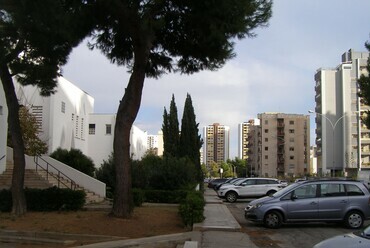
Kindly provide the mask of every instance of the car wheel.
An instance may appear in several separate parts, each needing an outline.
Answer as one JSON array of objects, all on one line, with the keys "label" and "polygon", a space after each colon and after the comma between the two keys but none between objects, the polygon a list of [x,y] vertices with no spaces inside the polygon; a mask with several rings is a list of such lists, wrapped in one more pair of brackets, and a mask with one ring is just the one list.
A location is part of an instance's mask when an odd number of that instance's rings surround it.
[{"label": "car wheel", "polygon": [[269,196],[277,192],[278,191],[272,190],[269,191],[265,194],[268,196]]},{"label": "car wheel", "polygon": [[237,199],[237,194],[234,192],[228,192],[226,195],[226,200],[231,203],[235,202]]},{"label": "car wheel", "polygon": [[279,228],[282,224],[282,216],[279,212],[275,211],[271,211],[266,214],[264,218],[264,223],[266,227],[271,228]]},{"label": "car wheel", "polygon": [[362,227],[364,222],[364,219],[362,214],[358,211],[350,211],[346,216],[344,222],[345,220],[345,225],[349,228],[354,229],[358,229]]}]

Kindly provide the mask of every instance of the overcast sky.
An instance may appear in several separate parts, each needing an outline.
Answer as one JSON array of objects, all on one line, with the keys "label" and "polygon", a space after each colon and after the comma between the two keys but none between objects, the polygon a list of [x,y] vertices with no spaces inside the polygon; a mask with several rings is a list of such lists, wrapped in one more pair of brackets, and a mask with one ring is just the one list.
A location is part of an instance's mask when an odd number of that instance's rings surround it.
[{"label": "overcast sky", "polygon": [[[141,107],[135,125],[151,134],[156,134],[161,129],[164,106],[168,110],[172,95],[174,93],[178,111],[180,124],[185,99],[188,92],[191,96],[201,134],[203,127],[216,122],[230,127],[230,158],[237,156],[237,142],[238,124],[257,117],[257,113],[270,112],[279,112],[293,114],[308,114],[308,110],[315,108],[314,95],[314,74],[318,68],[334,68],[341,63],[341,55],[350,49],[357,51],[366,51],[364,44],[370,37],[370,0],[274,0],[273,15],[267,28],[256,29],[257,38],[238,40],[235,47],[236,57],[231,60],[221,69],[215,72],[206,71],[189,76],[177,74],[167,74],[156,80],[146,78]],[[95,113],[117,113],[118,104],[123,95],[129,76],[125,67],[118,67],[110,62],[98,51],[89,51],[84,42],[73,51],[67,65],[63,67],[63,76],[89,94],[95,99]],[[312,116],[311,121],[311,134],[314,134],[315,124]],[[311,143],[315,138],[311,136]]]}]

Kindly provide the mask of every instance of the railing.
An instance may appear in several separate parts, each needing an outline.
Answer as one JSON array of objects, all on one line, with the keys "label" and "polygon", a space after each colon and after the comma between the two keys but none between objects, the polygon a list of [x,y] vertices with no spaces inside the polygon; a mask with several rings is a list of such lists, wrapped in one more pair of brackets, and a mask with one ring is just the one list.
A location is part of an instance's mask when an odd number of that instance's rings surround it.
[{"label": "railing", "polygon": [[[58,184],[58,188],[60,188],[60,184],[62,184],[68,188],[74,190],[77,188],[77,184],[69,177],[48,162],[44,159],[38,156],[34,156],[34,161],[36,165],[36,170],[37,172],[39,166],[43,171],[47,172],[46,173],[46,177],[48,181],[48,179],[49,175],[56,179],[57,179]],[[46,168],[45,168],[38,163],[38,160],[41,159],[45,164],[46,162]],[[70,181],[71,185],[70,186],[61,180],[62,178],[68,180],[66,181]],[[53,173],[49,171],[49,167],[53,168],[56,172],[56,175]]]},{"label": "railing", "polygon": [[5,155],[3,155],[0,159],[0,161],[5,158]]}]

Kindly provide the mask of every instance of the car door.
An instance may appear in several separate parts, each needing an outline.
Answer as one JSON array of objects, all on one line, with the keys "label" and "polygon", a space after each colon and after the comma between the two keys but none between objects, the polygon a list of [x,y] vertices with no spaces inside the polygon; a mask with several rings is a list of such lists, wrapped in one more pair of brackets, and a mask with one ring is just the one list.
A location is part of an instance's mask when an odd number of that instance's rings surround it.
[{"label": "car door", "polygon": [[255,190],[256,192],[256,179],[248,179],[244,181],[240,184],[239,193],[239,195],[243,197],[255,196],[256,195]]},{"label": "car door", "polygon": [[288,201],[287,207],[287,211],[286,215],[288,221],[309,220],[314,220],[318,218],[318,209],[317,184],[306,184],[308,185],[303,185],[295,189],[283,199]]},{"label": "car door", "polygon": [[270,187],[269,182],[269,180],[267,179],[256,179],[255,194],[255,196],[261,196],[266,195],[267,192],[269,187]]},{"label": "car door", "polygon": [[344,185],[341,183],[335,182],[337,183],[333,183],[327,182],[329,183],[320,183],[320,193],[318,213],[319,215],[319,219],[324,220],[338,220],[343,219],[346,210],[349,203],[347,194],[346,193]]}]

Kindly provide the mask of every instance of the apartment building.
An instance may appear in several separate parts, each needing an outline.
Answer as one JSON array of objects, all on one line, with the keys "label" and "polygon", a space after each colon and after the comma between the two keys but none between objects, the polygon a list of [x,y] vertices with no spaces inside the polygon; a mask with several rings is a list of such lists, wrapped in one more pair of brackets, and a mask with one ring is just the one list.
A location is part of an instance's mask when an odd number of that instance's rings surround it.
[{"label": "apartment building", "polygon": [[257,115],[260,123],[252,128],[249,134],[250,146],[250,159],[248,162],[257,175],[265,177],[283,177],[300,176],[310,172],[310,142],[309,138],[310,122],[309,115],[290,114],[278,113],[262,113]]},{"label": "apartment building", "polygon": [[258,119],[252,119],[247,122],[247,149],[248,147],[247,154],[247,170],[246,174],[250,176],[254,176],[259,174],[261,169],[261,158],[260,154],[261,146],[261,135],[260,120]]},{"label": "apartment building", "polygon": [[203,132],[204,141],[203,148],[203,161],[206,166],[210,166],[212,163],[216,163],[220,165],[222,162],[226,162],[229,157],[229,135],[230,130],[229,126],[221,125],[218,123],[214,123],[214,124],[204,127]]},{"label": "apartment building", "polygon": [[248,122],[238,123],[238,157],[241,159],[246,160],[248,157],[248,136],[249,126]]},{"label": "apartment building", "polygon": [[362,104],[357,94],[359,90],[357,81],[361,74],[367,74],[366,66],[369,53],[365,52],[357,52],[350,50],[343,54],[341,63],[335,68],[326,69],[321,68],[316,71],[315,78],[315,101],[316,105],[315,110],[310,112],[315,115],[316,128],[317,164],[319,174],[357,176],[360,171],[368,180],[370,175],[370,131],[361,122],[361,114],[370,108]]},{"label": "apartment building", "polygon": [[150,151],[154,152],[154,154],[158,156],[162,156],[163,154],[164,147],[163,146],[163,132],[161,131],[159,131],[157,135],[148,135],[147,137],[148,141],[147,146]]}]

